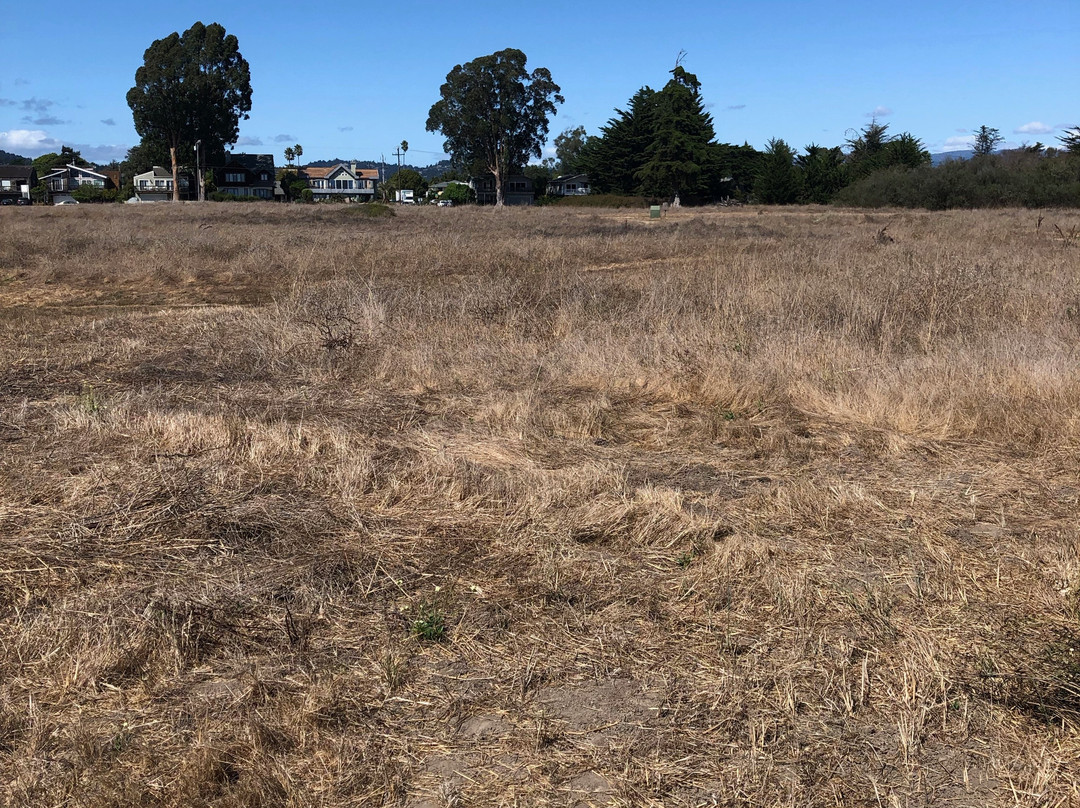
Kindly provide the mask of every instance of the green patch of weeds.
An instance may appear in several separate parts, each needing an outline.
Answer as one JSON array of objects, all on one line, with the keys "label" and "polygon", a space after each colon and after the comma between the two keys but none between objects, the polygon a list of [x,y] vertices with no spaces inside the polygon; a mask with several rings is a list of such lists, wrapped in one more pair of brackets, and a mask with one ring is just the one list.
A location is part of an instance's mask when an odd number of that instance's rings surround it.
[{"label": "green patch of weeds", "polygon": [[410,627],[412,635],[421,640],[433,642],[440,642],[446,639],[448,628],[445,614],[438,604],[425,601],[419,607]]}]

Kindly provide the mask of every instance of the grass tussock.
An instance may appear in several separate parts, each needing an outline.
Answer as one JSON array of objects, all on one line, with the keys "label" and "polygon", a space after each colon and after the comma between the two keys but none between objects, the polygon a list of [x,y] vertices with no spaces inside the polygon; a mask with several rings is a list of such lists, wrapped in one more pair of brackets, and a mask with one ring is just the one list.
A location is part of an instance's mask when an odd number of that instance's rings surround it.
[{"label": "grass tussock", "polygon": [[346,206],[159,206],[3,210],[0,220],[0,799],[5,805],[330,806],[361,805],[1066,805],[1080,803],[1080,617],[1078,281],[1075,212],[849,212],[832,209],[678,211],[654,222],[643,210],[405,208],[371,219]]}]

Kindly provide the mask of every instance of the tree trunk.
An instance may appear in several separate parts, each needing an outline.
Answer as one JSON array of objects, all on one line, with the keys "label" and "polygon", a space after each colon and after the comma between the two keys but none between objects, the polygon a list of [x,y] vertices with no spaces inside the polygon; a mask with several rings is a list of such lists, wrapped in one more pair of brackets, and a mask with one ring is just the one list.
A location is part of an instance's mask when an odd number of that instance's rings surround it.
[{"label": "tree trunk", "polygon": [[170,145],[170,151],[173,187],[173,202],[180,202],[179,190],[178,175],[177,149],[176,145]]},{"label": "tree trunk", "polygon": [[495,207],[504,207],[504,199],[503,180],[501,168],[502,168],[497,161],[493,168],[493,172],[495,184],[496,198]]}]

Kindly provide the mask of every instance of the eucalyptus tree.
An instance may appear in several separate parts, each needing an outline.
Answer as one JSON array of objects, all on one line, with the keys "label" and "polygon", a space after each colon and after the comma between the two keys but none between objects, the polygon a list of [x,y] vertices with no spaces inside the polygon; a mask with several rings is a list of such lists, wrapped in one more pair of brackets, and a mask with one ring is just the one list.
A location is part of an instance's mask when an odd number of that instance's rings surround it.
[{"label": "eucalyptus tree", "polygon": [[458,165],[480,163],[495,176],[496,207],[504,204],[504,184],[508,174],[526,163],[529,157],[541,157],[549,128],[549,119],[564,100],[548,69],[538,67],[530,73],[526,69],[527,56],[518,49],[506,49],[453,67],[440,90],[440,99],[430,109],[426,127],[427,131],[440,131],[445,138],[444,147]]},{"label": "eucalyptus tree", "polygon": [[127,101],[132,110],[135,128],[144,141],[168,148],[172,166],[174,202],[179,200],[178,154],[191,152],[196,142],[201,141],[204,152],[212,159],[223,157],[225,146],[235,143],[238,137],[240,120],[247,119],[251,106],[250,68],[240,52],[237,37],[228,34],[220,24],[213,23],[207,26],[197,22],[181,35],[175,32],[164,38],[154,41],[144,54],[144,63],[136,71],[135,84],[127,94]]}]

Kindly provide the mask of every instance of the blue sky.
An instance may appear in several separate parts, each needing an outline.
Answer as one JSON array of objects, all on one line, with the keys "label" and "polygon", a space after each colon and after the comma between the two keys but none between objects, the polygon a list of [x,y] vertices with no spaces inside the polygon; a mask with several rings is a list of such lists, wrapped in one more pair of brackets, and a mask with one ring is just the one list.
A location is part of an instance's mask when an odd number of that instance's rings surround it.
[{"label": "blue sky", "polygon": [[593,135],[642,86],[662,87],[680,51],[687,51],[683,65],[698,76],[719,140],[762,147],[775,136],[800,149],[810,143],[837,145],[875,116],[895,133],[909,130],[935,152],[967,147],[971,131],[984,124],[998,128],[1009,144],[1055,142],[1062,129],[1080,122],[1080,0],[1004,0],[872,3],[864,0],[667,2],[636,0],[559,0],[530,4],[466,0],[375,2],[245,0],[150,2],[57,0],[46,5],[7,0],[0,35],[0,148],[31,157],[71,145],[93,161],[108,162],[138,142],[125,96],[150,42],[198,22],[218,22],[237,37],[252,70],[253,109],[241,126],[237,151],[271,153],[282,163],[284,146],[302,143],[305,159],[388,159],[402,139],[410,143],[407,162],[424,165],[442,158],[442,138],[424,130],[427,114],[448,71],[457,64],[511,46],[526,52],[530,67],[547,66],[567,99],[552,122],[551,135],[581,124]]}]

